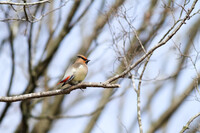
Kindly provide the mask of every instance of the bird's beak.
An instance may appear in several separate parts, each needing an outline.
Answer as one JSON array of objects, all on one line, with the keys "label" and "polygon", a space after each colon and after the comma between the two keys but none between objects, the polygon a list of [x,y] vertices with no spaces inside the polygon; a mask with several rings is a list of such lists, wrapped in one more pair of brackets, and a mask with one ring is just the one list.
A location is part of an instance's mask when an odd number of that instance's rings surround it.
[{"label": "bird's beak", "polygon": [[85,62],[86,64],[91,60],[86,60]]}]

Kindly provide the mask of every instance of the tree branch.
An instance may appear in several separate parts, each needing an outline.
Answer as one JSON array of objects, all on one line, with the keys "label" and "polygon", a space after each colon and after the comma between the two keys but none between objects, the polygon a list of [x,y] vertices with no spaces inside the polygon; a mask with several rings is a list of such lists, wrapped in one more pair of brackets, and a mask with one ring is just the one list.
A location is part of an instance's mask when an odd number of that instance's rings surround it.
[{"label": "tree branch", "polygon": [[36,98],[40,98],[45,97],[58,95],[63,94],[70,94],[70,92],[79,88],[84,89],[86,89],[86,87],[95,87],[112,88],[119,88],[120,86],[119,84],[115,84],[101,83],[100,83],[85,82],[72,86],[62,89],[55,90],[49,91],[39,92],[26,94],[14,96],[2,97],[0,97],[0,102],[13,102],[25,100],[30,99]]},{"label": "tree branch", "polygon": [[152,48],[144,55],[133,64],[130,67],[120,74],[113,77],[106,81],[109,83],[113,82],[114,81],[119,78],[121,78],[125,76],[127,74],[140,63],[146,58],[154,52],[155,50],[164,45],[176,34],[183,25],[184,24],[186,24],[186,21],[190,19],[191,18],[190,15],[194,8],[198,0],[194,0],[194,1],[191,7],[188,11],[188,12],[184,18],[181,22],[165,39],[163,37],[163,40],[161,41],[156,45]]},{"label": "tree branch", "polygon": [[28,3],[21,3],[6,1],[1,1],[0,4],[6,4],[11,5],[22,6],[35,5],[39,4],[48,3],[46,2],[50,3],[50,0],[45,0],[36,2]]},{"label": "tree branch", "polygon": [[185,131],[185,130],[189,129],[189,126],[193,120],[200,116],[200,112],[194,116],[189,120],[185,126],[183,126],[182,131],[181,129],[180,133],[184,133]]},{"label": "tree branch", "polygon": [[141,112],[141,102],[140,98],[141,100],[141,95],[140,94],[141,90],[142,78],[146,69],[148,63],[152,54],[150,55],[149,55],[143,69],[141,74],[140,77],[139,84],[138,85],[138,89],[136,93],[137,93],[137,116],[138,122],[140,133],[143,133],[142,123]]},{"label": "tree branch", "polygon": [[[165,122],[169,120],[170,116],[179,108],[177,107],[180,107],[183,102],[193,90],[194,88],[194,84],[192,81],[187,87],[184,92],[180,95],[175,97],[177,97],[177,98],[168,108],[159,118],[159,119],[152,123],[148,131],[146,132],[149,133],[153,133],[157,131],[155,130],[158,130]],[[199,83],[200,79],[199,77],[198,81]]]}]

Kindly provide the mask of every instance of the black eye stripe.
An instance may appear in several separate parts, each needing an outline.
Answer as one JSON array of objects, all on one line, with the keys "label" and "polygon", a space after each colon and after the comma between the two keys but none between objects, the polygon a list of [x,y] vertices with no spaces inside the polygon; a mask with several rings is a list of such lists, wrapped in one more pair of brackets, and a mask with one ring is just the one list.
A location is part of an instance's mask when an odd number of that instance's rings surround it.
[{"label": "black eye stripe", "polygon": [[86,59],[82,57],[81,57],[84,61],[88,60]]},{"label": "black eye stripe", "polygon": [[84,60],[84,61],[88,60],[86,59],[81,56],[77,56],[80,58]]}]

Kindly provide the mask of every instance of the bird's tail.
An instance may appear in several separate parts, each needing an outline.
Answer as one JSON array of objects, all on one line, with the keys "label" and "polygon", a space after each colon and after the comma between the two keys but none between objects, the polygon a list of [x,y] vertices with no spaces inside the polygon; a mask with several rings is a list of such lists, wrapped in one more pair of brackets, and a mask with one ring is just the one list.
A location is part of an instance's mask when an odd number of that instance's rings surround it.
[{"label": "bird's tail", "polygon": [[60,83],[57,83],[58,86],[61,82],[58,82]]}]

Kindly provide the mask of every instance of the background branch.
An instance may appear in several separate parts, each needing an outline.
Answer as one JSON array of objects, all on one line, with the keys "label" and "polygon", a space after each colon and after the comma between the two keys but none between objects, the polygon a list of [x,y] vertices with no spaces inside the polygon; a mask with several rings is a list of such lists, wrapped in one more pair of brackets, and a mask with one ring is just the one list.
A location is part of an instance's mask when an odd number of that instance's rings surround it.
[{"label": "background branch", "polygon": [[[115,0],[111,1],[101,0],[88,0],[84,1],[78,0],[58,0],[54,1],[38,0],[20,1],[6,1],[0,2],[0,12],[0,26],[2,34],[0,36],[0,75],[0,94],[6,97],[1,97],[0,114],[0,132],[12,132],[19,133],[26,132],[37,133],[67,131],[75,133],[84,132],[84,133],[99,132],[126,132],[135,133],[140,127],[140,132],[179,132],[179,129],[183,129],[184,121],[187,121],[199,111],[198,106],[200,99],[199,82],[200,62],[199,57],[200,53],[198,44],[199,40],[200,21],[199,16],[199,0],[193,0],[175,1],[169,0],[161,1],[155,0],[141,2],[137,2],[128,0]],[[88,65],[88,74],[86,79],[87,83],[82,83],[75,86],[60,88],[56,85],[63,75],[68,66],[73,63],[77,54],[82,54],[92,61]],[[189,132],[199,131],[196,119],[190,126]],[[81,91],[72,91],[82,87],[84,88],[93,86],[98,87],[102,87],[102,89],[87,89],[84,93]],[[7,128],[10,124],[8,119],[12,119],[13,126]],[[75,129],[73,123],[79,123]],[[120,89],[113,89],[120,86]],[[175,124],[176,128],[172,128]],[[146,67],[148,61],[148,67]]]},{"label": "background branch", "polygon": [[40,0],[42,1],[28,3],[20,3],[8,1],[1,1],[0,4],[13,5],[18,6],[22,6],[35,5],[39,4],[50,3],[50,0]]}]

